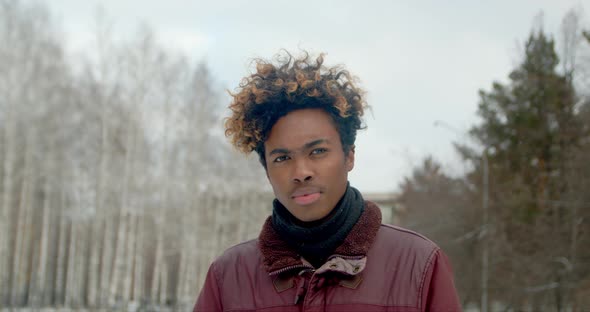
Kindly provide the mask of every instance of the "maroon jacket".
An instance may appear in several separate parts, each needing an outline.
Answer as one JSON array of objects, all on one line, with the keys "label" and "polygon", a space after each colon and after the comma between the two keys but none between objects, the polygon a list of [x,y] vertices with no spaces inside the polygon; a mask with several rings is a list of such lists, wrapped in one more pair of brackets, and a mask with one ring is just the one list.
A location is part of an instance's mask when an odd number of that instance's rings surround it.
[{"label": "maroon jacket", "polygon": [[453,280],[451,267],[447,258],[433,242],[414,232],[398,227],[381,224],[380,208],[366,200],[364,212],[345,240],[320,268],[315,269],[285,244],[273,229],[269,218],[264,225],[258,240],[252,240],[230,248],[211,265],[194,311],[367,311],[415,312],[422,311],[461,311]]}]

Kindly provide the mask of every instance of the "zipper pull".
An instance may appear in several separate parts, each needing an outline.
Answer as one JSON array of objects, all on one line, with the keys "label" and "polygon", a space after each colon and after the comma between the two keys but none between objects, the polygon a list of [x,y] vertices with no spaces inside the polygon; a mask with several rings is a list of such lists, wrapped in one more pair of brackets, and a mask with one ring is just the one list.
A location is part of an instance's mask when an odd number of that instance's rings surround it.
[{"label": "zipper pull", "polygon": [[294,304],[297,305],[302,297],[304,296],[305,292],[305,279],[304,277],[300,275],[298,278],[297,285],[297,289],[296,293],[295,300]]}]

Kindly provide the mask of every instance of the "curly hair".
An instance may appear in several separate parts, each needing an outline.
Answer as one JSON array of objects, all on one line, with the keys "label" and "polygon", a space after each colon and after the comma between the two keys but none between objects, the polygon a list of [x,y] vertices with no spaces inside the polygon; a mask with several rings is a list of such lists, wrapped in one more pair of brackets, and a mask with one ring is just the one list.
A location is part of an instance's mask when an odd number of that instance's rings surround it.
[{"label": "curly hair", "polygon": [[345,153],[354,145],[357,130],[364,128],[361,118],[367,105],[364,99],[364,92],[355,85],[356,79],[346,70],[339,66],[329,67],[323,66],[324,54],[320,54],[314,61],[306,51],[301,58],[295,58],[289,53],[285,51],[286,56],[279,54],[275,56],[275,62],[258,59],[254,60],[256,67],[256,72],[246,77],[242,80],[236,93],[229,92],[233,99],[229,107],[233,114],[225,120],[225,134],[236,148],[245,153],[256,151],[259,155],[261,164],[266,168],[264,144],[274,124],[282,117],[295,110],[310,108],[322,109],[330,115],[337,129]]}]

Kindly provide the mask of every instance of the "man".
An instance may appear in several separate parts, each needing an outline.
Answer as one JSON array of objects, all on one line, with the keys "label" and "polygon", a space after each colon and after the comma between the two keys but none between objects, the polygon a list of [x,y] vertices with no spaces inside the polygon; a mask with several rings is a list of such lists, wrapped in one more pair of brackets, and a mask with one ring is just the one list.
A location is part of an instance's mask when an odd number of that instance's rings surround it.
[{"label": "man", "polygon": [[327,68],[323,64],[323,55],[314,60],[307,55],[297,59],[289,55],[275,62],[257,61],[257,71],[243,80],[230,106],[232,114],[226,121],[226,134],[235,146],[246,153],[256,150],[275,194],[272,215],[265,222],[258,238],[230,248],[211,265],[194,311],[396,311],[400,312],[435,311],[461,311],[448,259],[436,245],[424,237],[409,230],[381,224],[381,212],[373,202],[364,201],[360,192],[348,184],[348,174],[354,167],[356,131],[362,128],[361,117],[366,106],[363,95],[348,72],[338,67]]}]

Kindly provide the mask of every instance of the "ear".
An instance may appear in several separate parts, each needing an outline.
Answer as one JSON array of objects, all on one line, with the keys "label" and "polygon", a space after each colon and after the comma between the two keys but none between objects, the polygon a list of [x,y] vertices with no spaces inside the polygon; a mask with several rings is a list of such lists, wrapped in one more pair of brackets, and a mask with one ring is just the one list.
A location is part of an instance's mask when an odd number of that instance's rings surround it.
[{"label": "ear", "polygon": [[348,172],[350,172],[354,167],[355,151],[355,147],[353,144],[349,149],[349,150],[345,155],[345,165]]}]

